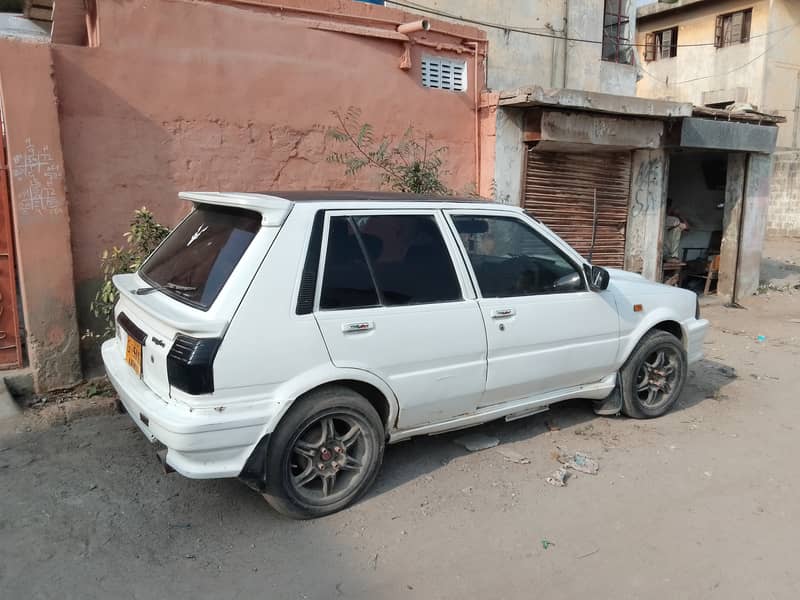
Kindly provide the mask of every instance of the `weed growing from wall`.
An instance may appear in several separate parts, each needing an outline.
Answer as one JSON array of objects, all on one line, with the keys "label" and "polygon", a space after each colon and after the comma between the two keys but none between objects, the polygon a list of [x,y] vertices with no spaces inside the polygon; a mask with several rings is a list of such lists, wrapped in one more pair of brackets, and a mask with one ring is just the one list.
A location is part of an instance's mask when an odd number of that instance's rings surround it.
[{"label": "weed growing from wall", "polygon": [[354,175],[365,168],[373,169],[380,175],[382,185],[401,192],[435,195],[451,195],[450,191],[441,178],[445,174],[443,157],[448,147],[434,145],[430,134],[420,137],[416,136],[413,127],[409,127],[398,140],[389,136],[376,137],[372,125],[361,120],[361,110],[351,106],[345,112],[331,111],[338,125],[328,129],[327,136],[349,148],[345,150],[333,152],[327,157],[327,161],[345,166],[347,175]]}]

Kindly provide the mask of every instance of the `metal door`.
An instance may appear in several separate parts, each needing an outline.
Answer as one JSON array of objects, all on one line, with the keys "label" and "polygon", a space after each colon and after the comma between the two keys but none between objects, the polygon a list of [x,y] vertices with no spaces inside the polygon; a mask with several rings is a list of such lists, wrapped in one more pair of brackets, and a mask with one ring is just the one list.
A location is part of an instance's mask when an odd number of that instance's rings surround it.
[{"label": "metal door", "polygon": [[530,214],[544,223],[582,255],[588,258],[592,243],[594,204],[596,190],[597,221],[592,263],[606,267],[623,268],[625,249],[625,229],[627,223],[631,167],[631,156],[629,152],[621,153],[574,154],[530,151],[528,155],[523,197],[523,208]]},{"label": "metal door", "polygon": [[[22,363],[22,356],[17,305],[16,282],[11,217],[11,209],[9,187],[9,170],[6,158],[4,129],[0,129],[0,369],[7,369],[19,367]],[[4,126],[0,118],[0,128]]]}]

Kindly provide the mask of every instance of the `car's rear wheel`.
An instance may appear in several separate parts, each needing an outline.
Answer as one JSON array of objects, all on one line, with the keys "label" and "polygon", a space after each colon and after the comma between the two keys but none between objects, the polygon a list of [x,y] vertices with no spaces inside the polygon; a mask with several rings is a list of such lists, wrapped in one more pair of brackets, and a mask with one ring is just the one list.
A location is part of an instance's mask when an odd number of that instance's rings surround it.
[{"label": "car's rear wheel", "polygon": [[374,407],[361,395],[346,387],[331,386],[311,393],[299,400],[290,410],[271,437],[267,459],[267,478],[264,496],[275,509],[289,517],[303,519],[323,516],[337,511],[352,503],[368,489],[375,479],[381,464],[385,445],[383,425]]},{"label": "car's rear wheel", "polygon": [[620,372],[623,402],[623,411],[627,416],[635,418],[653,418],[665,414],[675,403],[683,390],[688,370],[685,350],[679,340],[671,334],[663,331],[651,331],[643,337],[623,367]]}]

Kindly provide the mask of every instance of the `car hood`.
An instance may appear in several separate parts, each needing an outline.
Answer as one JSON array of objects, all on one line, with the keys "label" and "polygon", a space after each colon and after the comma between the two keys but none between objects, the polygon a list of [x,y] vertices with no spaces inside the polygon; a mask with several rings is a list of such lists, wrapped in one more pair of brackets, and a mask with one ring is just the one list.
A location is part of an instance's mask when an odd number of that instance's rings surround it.
[{"label": "car hood", "polygon": [[611,281],[618,282],[625,281],[643,283],[653,283],[639,274],[619,269],[609,268],[607,270],[610,275]]}]

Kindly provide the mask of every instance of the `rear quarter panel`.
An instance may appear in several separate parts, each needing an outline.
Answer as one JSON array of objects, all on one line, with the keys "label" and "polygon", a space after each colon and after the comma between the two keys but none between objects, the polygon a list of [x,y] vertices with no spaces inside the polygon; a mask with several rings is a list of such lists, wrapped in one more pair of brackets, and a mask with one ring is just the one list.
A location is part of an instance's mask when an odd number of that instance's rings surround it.
[{"label": "rear quarter panel", "polygon": [[215,394],[222,399],[227,395],[239,398],[249,396],[260,397],[272,395],[275,389],[295,375],[331,363],[313,315],[295,315],[297,291],[311,224],[308,211],[293,210],[278,234],[245,294],[225,336],[215,361]]}]

